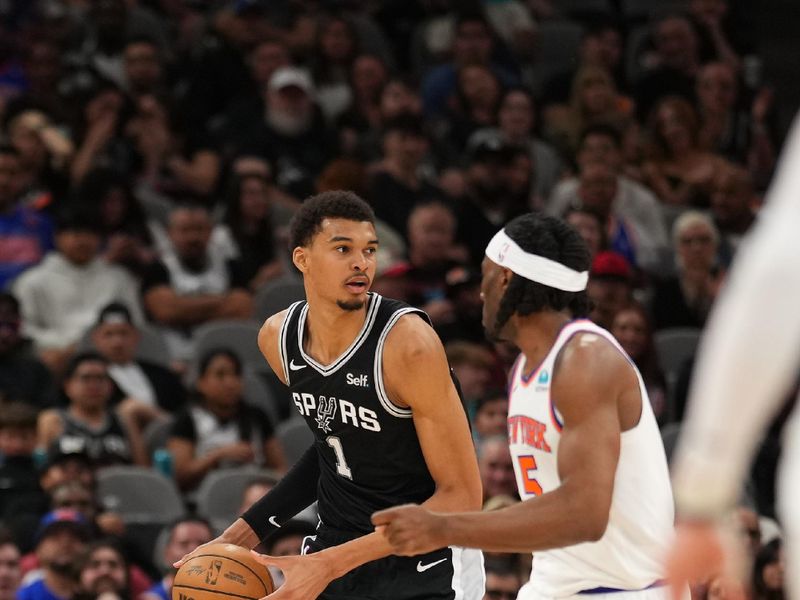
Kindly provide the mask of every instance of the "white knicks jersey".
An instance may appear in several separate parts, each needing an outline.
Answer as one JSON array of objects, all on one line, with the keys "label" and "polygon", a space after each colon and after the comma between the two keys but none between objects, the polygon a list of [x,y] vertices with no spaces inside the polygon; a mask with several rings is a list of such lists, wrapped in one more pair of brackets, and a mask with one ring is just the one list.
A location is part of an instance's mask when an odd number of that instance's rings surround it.
[{"label": "white knicks jersey", "polygon": [[[621,444],[607,529],[600,540],[534,553],[531,581],[520,590],[519,599],[559,598],[598,588],[618,590],[640,590],[652,585],[663,577],[662,562],[673,534],[674,508],[667,463],[660,435],[645,387],[637,370],[642,403],[641,418],[636,426],[621,434]],[[510,448],[520,496],[524,501],[554,490],[560,485],[557,462],[562,420],[550,397],[554,364],[562,348],[577,333],[593,333],[606,339],[625,354],[611,333],[584,319],[571,322],[562,328],[553,347],[539,366],[526,378],[522,372],[525,358],[519,357],[511,375],[508,426]]]}]

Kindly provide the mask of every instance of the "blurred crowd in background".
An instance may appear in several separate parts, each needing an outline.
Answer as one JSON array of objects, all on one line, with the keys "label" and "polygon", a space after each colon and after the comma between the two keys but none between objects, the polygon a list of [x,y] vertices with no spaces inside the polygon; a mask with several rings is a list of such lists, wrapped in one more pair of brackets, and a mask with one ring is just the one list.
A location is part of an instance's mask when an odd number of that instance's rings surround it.
[{"label": "blurred crowd in background", "polygon": [[[291,263],[286,232],[293,213],[310,194],[335,189],[354,190],[374,207],[381,246],[372,290],[423,308],[431,317],[461,383],[479,458],[487,510],[518,501],[505,433],[508,402],[504,382],[516,349],[486,341],[481,323],[480,263],[487,241],[507,220],[530,210],[561,216],[581,233],[593,256],[589,285],[593,320],[611,331],[641,370],[669,453],[680,430],[697,341],[740,242],[758,217],[783,139],[773,82],[766,81],[750,1],[730,0],[14,0],[0,3],[0,519],[0,600],[68,600],[112,595],[125,600],[167,598],[173,560],[213,535],[275,483],[311,441],[285,390],[258,353],[255,336],[263,319],[303,297],[302,281]],[[780,530],[774,519],[774,478],[782,416],[764,441],[736,516],[754,564],[751,599],[783,598]],[[488,599],[514,598],[531,565],[528,556],[487,556]],[[313,507],[261,549],[294,554],[315,523]],[[694,590],[696,598],[725,599],[732,591],[713,579]]]}]

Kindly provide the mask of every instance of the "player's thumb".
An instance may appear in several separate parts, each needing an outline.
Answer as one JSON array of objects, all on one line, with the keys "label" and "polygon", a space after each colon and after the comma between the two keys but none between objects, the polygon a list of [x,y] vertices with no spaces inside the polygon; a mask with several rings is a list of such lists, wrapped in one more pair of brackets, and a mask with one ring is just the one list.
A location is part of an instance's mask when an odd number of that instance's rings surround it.
[{"label": "player's thumb", "polygon": [[378,527],[389,525],[398,513],[398,507],[380,510],[372,514],[371,519],[372,524]]}]

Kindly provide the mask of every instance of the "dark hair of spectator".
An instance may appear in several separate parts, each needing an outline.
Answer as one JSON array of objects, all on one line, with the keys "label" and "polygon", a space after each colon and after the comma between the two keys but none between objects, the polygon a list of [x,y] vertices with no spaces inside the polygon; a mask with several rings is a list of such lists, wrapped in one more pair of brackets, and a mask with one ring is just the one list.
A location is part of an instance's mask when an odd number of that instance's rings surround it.
[{"label": "dark hair of spectator", "polygon": [[0,307],[5,307],[9,309],[13,314],[20,315],[20,305],[18,299],[12,294],[8,292],[0,292]]},{"label": "dark hair of spectator", "polygon": [[90,232],[99,234],[101,230],[101,226],[99,214],[96,206],[91,206],[81,203],[70,203],[60,209],[55,218],[55,232],[76,231]]},{"label": "dark hair of spectator", "polygon": [[508,401],[508,394],[506,390],[497,386],[488,390],[477,399],[476,404],[476,411],[480,411],[485,405],[496,400],[502,399]]},{"label": "dark hair of spectator", "polygon": [[617,149],[622,148],[622,137],[618,129],[610,125],[602,123],[599,123],[588,126],[582,130],[579,140],[579,148],[582,147],[588,137],[593,136],[602,136],[611,140]]},{"label": "dark hair of spectator", "polygon": [[189,514],[175,519],[165,527],[169,533],[169,539],[170,541],[177,527],[182,524],[187,523],[196,523],[205,526],[213,534],[213,528],[208,520],[196,514]]},{"label": "dark hair of spectator", "polygon": [[[590,264],[589,252],[583,240],[575,230],[558,218],[533,213],[529,213],[514,219],[505,226],[506,233],[523,251],[547,258],[579,272],[588,271]],[[500,303],[495,325],[495,333],[499,331],[514,313],[523,316],[545,310],[561,311],[568,310],[574,318],[588,316],[590,304],[585,290],[578,292],[569,292],[550,287],[524,278],[516,274],[512,274],[512,278]]]},{"label": "dark hair of spectator", "polygon": [[375,217],[372,208],[362,199],[352,192],[343,190],[336,190],[321,193],[306,199],[301,207],[293,218],[290,227],[290,248],[308,246],[314,237],[320,230],[325,219],[342,219],[354,221],[374,223]]},{"label": "dark hair of spectator", "polygon": [[11,402],[6,404],[2,404],[2,408],[0,411],[0,429],[35,430],[37,425],[37,410],[30,405],[22,402]]},{"label": "dark hair of spectator", "polygon": [[63,375],[63,380],[65,381],[71,378],[83,362],[99,362],[107,366],[108,362],[102,355],[95,351],[84,351],[73,356],[68,363]]},{"label": "dark hair of spectator", "polygon": [[393,132],[420,137],[426,137],[424,126],[421,116],[406,112],[397,115],[386,122],[383,127],[383,136]]},{"label": "dark hair of spectator", "polygon": [[775,590],[769,588],[764,580],[763,575],[764,568],[768,565],[779,561],[782,546],[782,542],[780,538],[776,538],[760,548],[755,557],[753,565],[753,575],[752,579],[753,589],[753,598],[756,600],[783,600],[785,596],[784,589]]},{"label": "dark hair of spectator", "polygon": [[[270,184],[269,179],[260,174],[254,173],[247,173],[233,179],[226,202],[225,217],[225,222],[233,233],[233,237],[238,240],[245,235],[244,223],[241,208],[241,195],[245,183],[252,180],[260,182],[267,188]],[[253,237],[258,239],[265,252],[269,254],[274,245],[273,224],[268,212],[258,223]]]},{"label": "dark hair of spectator", "polygon": [[242,365],[240,357],[235,352],[229,348],[223,347],[217,347],[207,350],[201,357],[199,362],[198,375],[201,376],[205,375],[211,364],[214,359],[220,356],[223,356],[231,360],[234,366],[234,371],[237,375],[241,375],[242,371]]}]

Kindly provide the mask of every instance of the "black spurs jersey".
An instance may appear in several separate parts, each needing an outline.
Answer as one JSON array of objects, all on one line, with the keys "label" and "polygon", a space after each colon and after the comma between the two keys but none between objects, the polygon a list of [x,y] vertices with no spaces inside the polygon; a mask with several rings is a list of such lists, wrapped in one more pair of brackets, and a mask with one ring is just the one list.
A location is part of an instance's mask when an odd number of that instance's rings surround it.
[{"label": "black spurs jersey", "polygon": [[410,410],[396,405],[388,398],[383,383],[382,358],[385,340],[391,328],[405,314],[416,314],[431,324],[426,314],[401,302],[369,293],[364,326],[348,349],[330,365],[322,365],[306,354],[303,343],[308,305],[302,300],[289,308],[279,336],[282,364],[294,404],[313,432],[320,463],[320,477],[318,485],[318,508],[321,521],[329,527],[362,533],[373,531],[369,516],[375,511],[398,504],[424,502],[433,494],[435,486],[423,457]]}]

